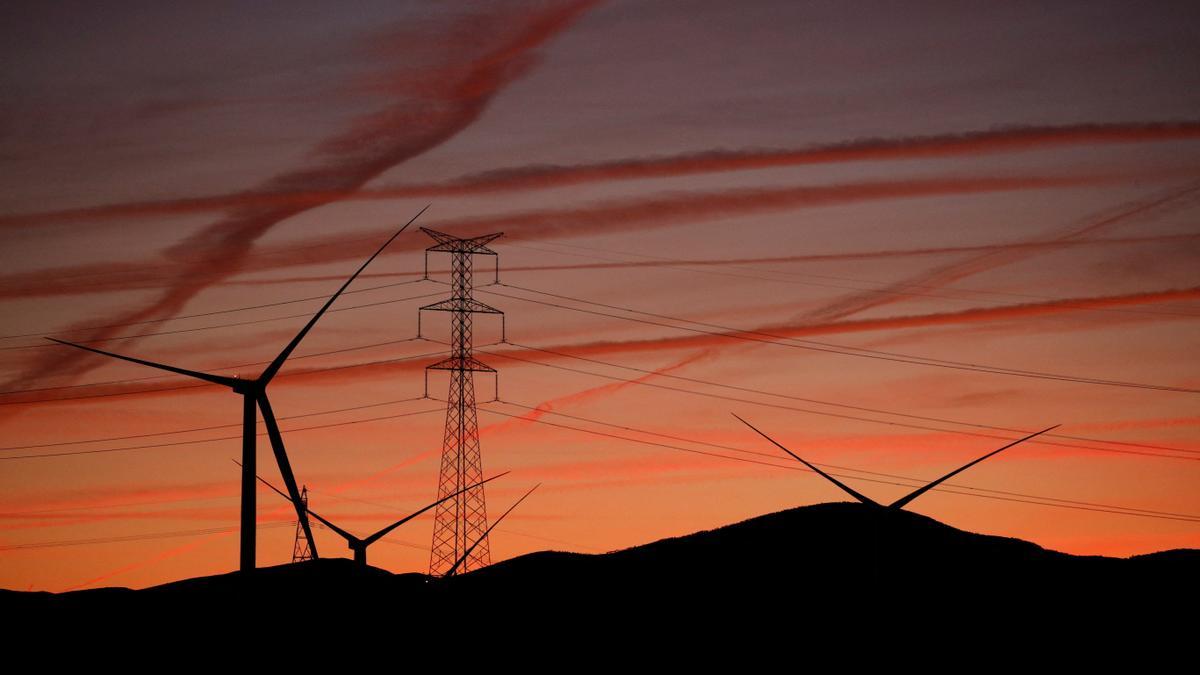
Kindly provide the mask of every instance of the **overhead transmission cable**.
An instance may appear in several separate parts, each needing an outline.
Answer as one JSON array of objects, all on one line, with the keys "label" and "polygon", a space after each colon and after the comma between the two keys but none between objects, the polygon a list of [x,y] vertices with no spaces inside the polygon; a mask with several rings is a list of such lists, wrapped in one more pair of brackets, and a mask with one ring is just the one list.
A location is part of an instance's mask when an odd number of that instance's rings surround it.
[{"label": "overhead transmission cable", "polygon": [[[711,327],[717,330],[676,325],[571,306],[488,290],[479,292],[565,310],[734,340],[747,341],[847,356],[959,370],[1029,378],[1182,393],[1200,394],[1200,390],[1173,386],[1088,378],[1038,371],[1021,370],[878,351],[794,338],[659,315],[674,321]],[[558,296],[580,303],[601,305],[588,300]],[[500,285],[537,293],[543,292],[501,283]],[[644,314],[650,313],[628,308],[618,308],[622,311]]]}]

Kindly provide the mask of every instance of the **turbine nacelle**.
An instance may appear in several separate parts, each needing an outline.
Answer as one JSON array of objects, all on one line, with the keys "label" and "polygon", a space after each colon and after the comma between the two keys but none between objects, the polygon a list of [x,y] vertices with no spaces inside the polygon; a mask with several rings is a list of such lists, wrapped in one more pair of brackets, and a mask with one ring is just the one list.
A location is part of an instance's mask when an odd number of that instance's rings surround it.
[{"label": "turbine nacelle", "polygon": [[[355,562],[365,566],[367,549],[371,545],[396,528],[442,503],[459,495],[510,473],[506,471],[497,475],[466,487],[445,496],[413,513],[377,531],[364,539],[358,537],[339,527],[327,519],[308,508],[307,503],[294,499],[260,476],[256,476],[257,480],[285,499],[291,501],[299,508],[303,508],[306,513],[312,516],[346,540],[349,549],[353,552]],[[236,465],[243,466],[237,460],[233,460]]]},{"label": "turbine nacelle", "polygon": [[265,391],[265,383],[261,383],[258,379],[244,379],[239,375],[235,375],[230,386],[233,391],[244,396],[249,396],[256,397]]}]

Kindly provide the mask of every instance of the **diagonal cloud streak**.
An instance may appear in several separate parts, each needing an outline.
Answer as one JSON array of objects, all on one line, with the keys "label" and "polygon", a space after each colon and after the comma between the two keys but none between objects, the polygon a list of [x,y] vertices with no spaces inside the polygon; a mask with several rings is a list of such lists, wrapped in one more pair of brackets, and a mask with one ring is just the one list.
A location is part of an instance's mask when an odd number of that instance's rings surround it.
[{"label": "diagonal cloud streak", "polygon": [[346,199],[362,200],[473,194],[558,187],[593,182],[674,177],[719,172],[859,161],[918,159],[981,155],[1081,145],[1200,139],[1200,121],[1172,122],[1091,124],[1063,126],[1019,127],[958,134],[892,138],[873,138],[801,148],[773,149],[717,150],[653,158],[633,158],[577,165],[538,165],[483,172],[444,182],[366,189],[261,190],[243,193],[172,200],[134,202],[0,217],[0,227],[30,226],[66,220],[104,219],[163,216],[241,208],[311,207]]},{"label": "diagonal cloud streak", "polygon": [[[304,165],[274,176],[250,192],[256,195],[312,191],[331,195],[356,190],[385,171],[442,144],[475,121],[498,92],[527,71],[533,62],[528,54],[571,23],[589,4],[579,2],[521,15],[470,17],[451,31],[441,52],[464,58],[400,84],[396,103],[357,120],[350,129],[319,144]],[[174,264],[157,281],[163,289],[156,299],[114,317],[112,324],[168,320],[201,291],[240,271],[256,240],[280,222],[338,198],[334,197],[302,203],[247,203],[233,206],[225,217],[205,227],[165,252]],[[2,384],[4,388],[25,385],[48,374],[86,372],[100,365],[86,354],[50,353],[33,360],[19,373]],[[93,329],[83,341],[109,338],[119,332],[114,328]],[[487,25],[493,34],[478,32],[479,25]]]},{"label": "diagonal cloud streak", "polygon": [[[565,237],[665,227],[708,219],[778,212],[799,208],[899,199],[1092,186],[1125,182],[1130,176],[1101,174],[1072,176],[976,177],[948,177],[891,181],[873,181],[825,185],[678,193],[619,201],[608,201],[579,207],[526,211],[500,216],[467,217],[433,222],[431,226],[467,237],[501,229],[511,238],[535,239]],[[37,271],[0,277],[0,297],[40,297],[94,292],[158,288],[164,283],[158,271],[171,268],[165,267],[91,265]],[[302,243],[240,254],[242,263],[254,256],[253,269],[260,271],[338,262],[362,256],[362,242],[388,232],[385,228],[377,232],[309,238]],[[398,242],[385,256],[423,249],[422,242]],[[213,284],[233,274],[231,269]]]},{"label": "diagonal cloud streak", "polygon": [[[625,341],[597,341],[542,347],[554,351],[568,351],[574,355],[600,355],[639,353],[707,347],[728,347],[735,344],[748,344],[743,338],[760,343],[783,338],[798,338],[824,335],[906,329],[936,326],[968,325],[1032,317],[1062,315],[1085,310],[1167,302],[1200,300],[1200,286],[1187,288],[1135,294],[1075,298],[947,312],[821,323],[791,322],[761,326],[743,331],[707,330]],[[278,379],[297,380],[331,386],[338,383],[360,381],[364,377],[388,377],[423,370],[425,362],[401,358],[373,361],[330,367],[297,367],[279,375]],[[214,385],[164,383],[163,387],[149,388],[137,383],[90,386],[86,394],[67,394],[56,396],[35,393],[0,395],[0,405],[19,407],[25,404],[45,405],[57,401],[64,403],[102,397],[158,396],[202,392]]]},{"label": "diagonal cloud streak", "polygon": [[[535,265],[506,265],[502,268],[505,273],[522,272],[583,271],[595,269],[657,268],[668,267],[734,267],[767,264],[864,260],[946,255],[1009,250],[1036,250],[1047,251],[1083,247],[1126,246],[1130,244],[1167,243],[1185,243],[1200,239],[1200,232],[1126,237],[1048,241],[1009,242],[990,244],[903,249],[854,251],[838,253],[736,258],[651,259],[633,261],[613,258],[606,262]],[[337,281],[343,278],[336,275],[297,275],[299,276],[228,280],[222,285],[261,286]],[[422,271],[364,273],[360,278],[388,279],[421,277]],[[605,259],[603,255],[574,253],[567,251],[553,251],[558,254],[599,259]],[[761,270],[760,272],[786,274],[775,270]]]},{"label": "diagonal cloud streak", "polygon": [[1027,242],[1031,246],[1015,249],[997,249],[984,251],[963,261],[958,261],[922,272],[878,290],[853,294],[799,315],[798,320],[825,323],[848,317],[866,310],[900,301],[902,296],[888,294],[916,286],[926,289],[937,289],[971,276],[1013,264],[1058,246],[1071,244],[1132,219],[1185,203],[1185,199],[1200,193],[1200,183],[1172,190],[1163,195],[1140,199],[1121,205],[1111,212],[1087,219],[1082,225],[1071,227],[1054,234]]}]

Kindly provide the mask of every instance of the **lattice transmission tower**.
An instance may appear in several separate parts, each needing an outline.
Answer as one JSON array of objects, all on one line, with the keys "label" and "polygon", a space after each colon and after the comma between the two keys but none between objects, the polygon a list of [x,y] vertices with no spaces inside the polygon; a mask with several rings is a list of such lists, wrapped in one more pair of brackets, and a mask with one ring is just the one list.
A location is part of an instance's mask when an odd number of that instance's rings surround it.
[{"label": "lattice transmission tower", "polygon": [[[461,556],[479,539],[478,543],[459,569],[460,573],[487,566],[490,562],[490,548],[485,534],[488,528],[484,488],[479,486],[463,491],[467,487],[481,482],[483,478],[474,383],[474,372],[497,373],[494,369],[473,357],[472,350],[472,315],[478,313],[500,315],[502,339],[504,328],[503,312],[473,299],[473,256],[478,255],[498,256],[487,244],[503,234],[498,233],[462,239],[421,227],[437,243],[426,250],[425,277],[428,278],[428,253],[445,252],[451,255],[451,297],[419,309],[449,312],[451,316],[450,357],[426,367],[426,395],[428,395],[428,370],[448,370],[450,377],[438,488],[439,499],[460,491],[457,496],[442,503],[436,508],[429,571],[430,576],[442,576],[449,572]],[[418,317],[418,337],[422,333]]]},{"label": "lattice transmission tower", "polygon": [[[293,563],[309,560],[313,558],[310,548],[308,539],[303,529],[302,523],[298,520],[296,525],[295,538],[292,559]],[[301,502],[306,512],[308,501],[307,487],[303,486],[301,493]]]}]

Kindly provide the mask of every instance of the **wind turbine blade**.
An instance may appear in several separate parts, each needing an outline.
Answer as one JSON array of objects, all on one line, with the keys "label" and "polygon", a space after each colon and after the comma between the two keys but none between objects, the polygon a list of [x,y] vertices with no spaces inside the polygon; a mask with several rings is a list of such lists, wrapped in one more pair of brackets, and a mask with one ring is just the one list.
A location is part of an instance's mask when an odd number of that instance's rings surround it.
[{"label": "wind turbine blade", "polygon": [[947,474],[888,505],[888,509],[901,509],[909,503],[932,488],[955,475],[1002,451],[1056,428],[1061,425],[1054,425],[1012,442],[977,459]]},{"label": "wind turbine blade", "polygon": [[396,522],[382,529],[363,540],[365,545],[370,545],[396,528],[401,525],[444,502],[469,490],[483,485],[491,481],[510,473],[506,471],[502,473],[462,489],[446,496],[432,503]]},{"label": "wind turbine blade", "polygon": [[47,340],[60,344],[70,346],[114,358],[139,364],[183,375],[226,386],[233,387],[237,384],[238,379],[194,371],[118,354],[46,336]]},{"label": "wind turbine blade", "polygon": [[879,504],[849,487],[810,463],[806,461],[772,438],[765,433],[755,427],[747,421],[734,413],[730,413],[737,419],[763,437],[835,485],[861,502],[867,504],[875,506],[880,506]]},{"label": "wind turbine blade", "polygon": [[445,576],[449,577],[454,575],[459,566],[463,564],[479,543],[486,539],[492,530],[513,510],[531,494],[535,490],[540,486],[540,482],[532,488],[497,519],[464,553],[455,563],[450,570]]},{"label": "wind turbine blade", "polygon": [[[358,538],[343,530],[313,511],[309,510],[305,507],[309,514],[349,541],[356,541]],[[256,474],[256,479],[278,494],[287,501],[293,501],[288,495],[262,477]],[[236,460],[233,460],[239,467],[243,465]]]},{"label": "wind turbine blade", "polygon": [[373,254],[354,273],[326,302],[323,306],[269,365],[258,379],[264,385],[271,381],[285,361],[315,324],[336,300],[366,267],[397,237],[429,208],[429,204],[423,208],[399,230],[394,234]]},{"label": "wind turbine blade", "polygon": [[296,509],[297,515],[309,545],[309,549],[313,559],[319,558],[308,518],[306,508],[303,504],[286,452],[278,426],[264,389],[258,391],[258,402],[278,466],[291,500]]},{"label": "wind turbine blade", "polygon": [[[354,542],[359,541],[357,537],[342,529],[318,514],[308,509],[307,512],[319,521],[341,536],[349,542]],[[287,498],[286,494],[280,493],[283,497]]]}]

